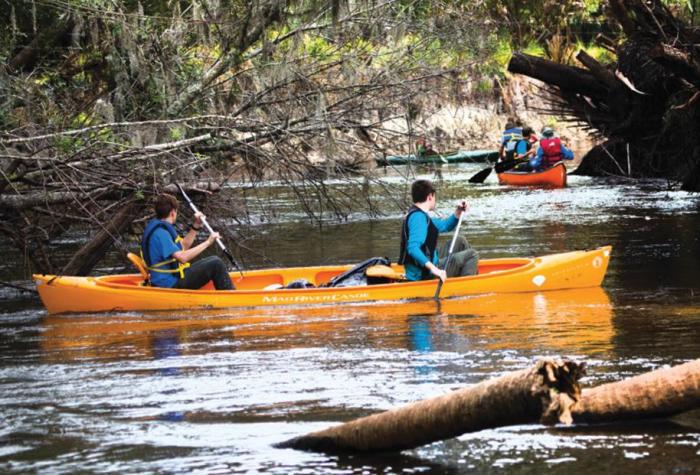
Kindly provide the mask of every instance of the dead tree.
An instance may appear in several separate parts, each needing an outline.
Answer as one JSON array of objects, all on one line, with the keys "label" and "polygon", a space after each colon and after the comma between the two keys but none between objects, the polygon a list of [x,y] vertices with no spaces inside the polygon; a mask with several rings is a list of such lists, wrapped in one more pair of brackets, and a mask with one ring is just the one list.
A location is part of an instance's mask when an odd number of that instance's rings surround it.
[{"label": "dead tree", "polygon": [[547,84],[551,93],[550,106],[545,112],[564,116],[605,141],[586,155],[578,171],[583,174],[610,174],[643,177],[661,177],[682,182],[683,189],[700,191],[700,140],[696,132],[700,127],[700,54],[698,29],[684,25],[660,1],[624,0],[610,0],[608,6],[609,19],[618,25],[623,33],[616,43],[617,63],[604,66],[582,51],[576,56],[585,69],[561,64],[520,53],[515,54],[509,64],[509,71],[539,79]]},{"label": "dead tree", "polygon": [[[473,21],[472,12],[446,4],[435,13],[446,18],[425,29],[420,20],[399,15],[393,2],[322,2],[304,10],[282,0],[199,2],[199,7],[182,11],[178,2],[124,2],[119,0],[88,8],[74,2],[53,2],[36,19],[24,9],[0,10],[0,19],[22,30],[20,35],[0,29],[0,36],[18,44],[0,44],[0,52],[12,58],[9,66],[0,70],[0,125],[0,233],[33,262],[32,271],[86,273],[111,249],[122,247],[126,234],[137,231],[147,217],[150,199],[176,181],[186,183],[205,181],[222,184],[231,178],[253,188],[266,178],[281,181],[290,188],[312,220],[341,219],[360,206],[374,213],[373,203],[349,194],[330,193],[325,178],[354,180],[359,174],[372,181],[367,163],[386,145],[404,141],[403,134],[382,125],[405,114],[405,109],[430,90],[431,100],[450,91],[456,70],[438,68],[413,59],[429,41],[407,48],[399,41],[394,52],[386,50],[388,42],[408,31],[430,35],[453,35],[456,42],[477,41],[489,31]],[[91,236],[78,253],[65,261],[50,249],[65,235]],[[228,194],[224,217],[244,223],[248,217],[244,196]],[[41,54],[49,43],[62,54]],[[354,47],[358,37],[377,47]]]},{"label": "dead tree", "polygon": [[404,450],[470,432],[509,425],[532,423],[614,423],[619,421],[673,416],[700,407],[700,360],[695,360],[675,367],[660,369],[618,382],[605,384],[591,389],[580,390],[579,379],[584,373],[582,365],[564,361],[541,361],[531,368],[510,373],[474,386],[377,414],[365,417],[323,430],[297,437],[276,445],[282,448],[328,452],[375,452]]}]

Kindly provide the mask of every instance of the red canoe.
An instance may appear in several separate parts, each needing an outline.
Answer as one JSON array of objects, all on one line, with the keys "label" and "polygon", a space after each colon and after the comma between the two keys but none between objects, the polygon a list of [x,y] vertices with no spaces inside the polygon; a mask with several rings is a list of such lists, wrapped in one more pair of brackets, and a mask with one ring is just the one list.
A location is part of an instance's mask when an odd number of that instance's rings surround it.
[{"label": "red canoe", "polygon": [[522,186],[543,186],[555,188],[565,187],[567,180],[565,166],[561,161],[553,166],[543,171],[539,172],[506,171],[498,174],[499,184]]}]

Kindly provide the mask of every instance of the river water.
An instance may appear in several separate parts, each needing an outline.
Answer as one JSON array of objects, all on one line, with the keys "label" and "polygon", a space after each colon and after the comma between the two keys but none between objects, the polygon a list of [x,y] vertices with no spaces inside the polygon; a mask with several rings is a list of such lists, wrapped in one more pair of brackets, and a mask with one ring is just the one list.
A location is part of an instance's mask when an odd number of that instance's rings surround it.
[{"label": "river water", "polygon": [[[465,181],[484,165],[468,164],[444,169],[438,184],[439,213],[447,214],[455,200],[465,196],[471,207],[463,232],[483,257],[524,256],[613,245],[612,259],[602,289],[483,297],[450,301],[328,307],[93,315],[47,316],[37,300],[6,294],[0,317],[0,466],[2,472],[78,473],[493,473],[700,473],[700,416],[692,414],[654,422],[568,427],[516,426],[478,432],[398,454],[339,457],[272,448],[274,443],[363,415],[445,393],[531,364],[541,357],[565,356],[588,364],[587,387],[700,357],[700,241],[700,196],[667,189],[666,183],[570,177],[570,187],[560,190],[501,188],[493,176],[480,186]],[[406,169],[378,174],[379,183],[328,183],[340,193],[373,196],[384,215],[369,219],[366,212],[352,213],[343,224],[326,223],[321,227],[304,219],[286,186],[272,184],[259,192],[273,199],[279,218],[274,224],[260,224],[260,239],[248,246],[281,265],[314,265],[339,262],[356,262],[372,256],[396,257],[401,213],[395,198],[406,191]],[[418,169],[407,177],[434,177],[434,170]],[[264,265],[249,258],[247,267]],[[379,193],[389,186],[392,197]]]}]

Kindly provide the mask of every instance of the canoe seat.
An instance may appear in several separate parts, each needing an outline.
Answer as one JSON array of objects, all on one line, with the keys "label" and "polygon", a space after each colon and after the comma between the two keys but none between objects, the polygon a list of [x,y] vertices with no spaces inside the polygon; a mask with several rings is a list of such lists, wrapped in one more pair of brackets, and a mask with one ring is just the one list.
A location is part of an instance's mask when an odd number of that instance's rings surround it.
[{"label": "canoe seat", "polygon": [[141,257],[133,253],[127,253],[127,258],[137,269],[146,282],[149,278],[149,274],[146,268],[145,262],[141,258]]}]

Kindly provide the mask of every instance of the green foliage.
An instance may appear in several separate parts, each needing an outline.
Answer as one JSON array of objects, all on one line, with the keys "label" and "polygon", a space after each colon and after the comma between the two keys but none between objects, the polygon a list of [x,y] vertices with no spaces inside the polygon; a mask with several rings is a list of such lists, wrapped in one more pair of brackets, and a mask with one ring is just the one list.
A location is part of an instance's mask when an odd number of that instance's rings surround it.
[{"label": "green foliage", "polygon": [[663,3],[669,7],[673,11],[675,16],[690,24],[697,25],[700,23],[700,14],[698,10],[700,7],[700,0],[663,0]]},{"label": "green foliage", "polygon": [[171,127],[169,130],[169,137],[171,140],[176,141],[180,140],[184,138],[184,129],[181,127]]},{"label": "green foliage", "polygon": [[323,37],[316,35],[306,35],[304,39],[303,48],[304,52],[312,59],[318,61],[328,61],[339,55],[336,47],[330,43]]},{"label": "green foliage", "polygon": [[67,155],[71,155],[80,150],[85,146],[85,142],[81,139],[68,136],[59,136],[54,139],[54,146],[63,154]]},{"label": "green foliage", "polygon": [[610,51],[606,49],[595,44],[590,44],[586,45],[579,42],[576,46],[576,51],[583,50],[602,64],[606,65],[615,63],[617,59],[616,55]]},{"label": "green foliage", "polygon": [[487,94],[491,93],[493,90],[494,85],[492,80],[487,78],[486,79],[482,79],[477,82],[475,89],[478,93],[486,95]]},{"label": "green foliage", "polygon": [[523,48],[523,52],[530,55],[544,58],[546,55],[546,51],[543,45],[533,40],[532,40]]},{"label": "green foliage", "polygon": [[497,40],[494,54],[492,56],[496,63],[501,67],[505,68],[512,57],[513,52],[509,39],[501,37]]}]

